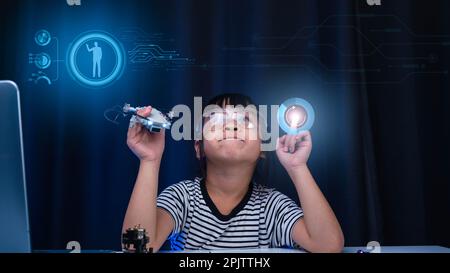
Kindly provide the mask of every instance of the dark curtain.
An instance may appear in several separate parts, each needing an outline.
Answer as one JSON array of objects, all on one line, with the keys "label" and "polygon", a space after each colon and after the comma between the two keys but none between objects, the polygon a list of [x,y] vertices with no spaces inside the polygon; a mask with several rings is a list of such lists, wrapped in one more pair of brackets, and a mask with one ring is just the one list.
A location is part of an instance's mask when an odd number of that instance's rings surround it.
[{"label": "dark curtain", "polygon": [[[311,102],[316,112],[316,122],[312,130],[314,148],[309,164],[315,178],[334,210],[342,226],[348,246],[363,245],[374,239],[384,245],[450,245],[450,205],[449,84],[448,73],[450,32],[449,1],[381,0],[381,6],[370,6],[364,1],[331,1],[324,0],[272,1],[264,0],[242,1],[83,1],[80,7],[70,7],[62,1],[4,1],[0,10],[0,31],[2,39],[0,58],[0,78],[15,80],[21,89],[27,180],[33,249],[63,249],[69,241],[79,241],[83,249],[119,249],[121,226],[138,168],[138,161],[126,146],[126,123],[117,126],[104,120],[103,113],[107,108],[127,102],[136,105],[151,104],[166,111],[178,103],[193,106],[193,96],[209,97],[222,92],[240,92],[251,96],[259,104],[277,105],[291,97],[301,97]],[[91,29],[103,29],[117,35],[121,27],[138,27],[149,33],[162,33],[168,40],[160,43],[168,50],[173,49],[195,61],[175,70],[147,67],[135,71],[130,63],[120,80],[106,89],[88,89],[74,83],[62,64],[59,79],[50,86],[28,82],[30,67],[28,57],[35,31],[44,27],[60,39],[62,52],[78,33]],[[173,141],[168,133],[160,178],[160,190],[172,184],[199,174],[192,141]],[[272,153],[269,158],[269,184],[298,201],[292,183]]]}]

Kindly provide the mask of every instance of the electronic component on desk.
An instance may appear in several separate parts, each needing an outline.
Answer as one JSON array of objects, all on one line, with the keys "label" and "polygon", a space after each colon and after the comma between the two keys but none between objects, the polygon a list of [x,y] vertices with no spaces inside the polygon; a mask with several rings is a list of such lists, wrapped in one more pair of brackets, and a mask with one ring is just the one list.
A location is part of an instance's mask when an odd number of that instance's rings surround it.
[{"label": "electronic component on desk", "polygon": [[153,249],[151,248],[147,249],[146,246],[149,241],[146,230],[139,225],[138,225],[133,228],[131,228],[127,229],[125,233],[122,236],[122,243],[124,247],[123,251],[129,253],[152,253]]},{"label": "electronic component on desk", "polygon": [[152,107],[151,115],[147,117],[143,117],[137,114],[138,108],[132,107],[126,103],[122,109],[123,113],[127,114],[131,114],[136,116],[137,122],[141,123],[145,127],[151,132],[158,132],[162,129],[170,129],[171,123],[170,121],[173,117],[173,112],[169,112],[166,116],[158,110]]}]

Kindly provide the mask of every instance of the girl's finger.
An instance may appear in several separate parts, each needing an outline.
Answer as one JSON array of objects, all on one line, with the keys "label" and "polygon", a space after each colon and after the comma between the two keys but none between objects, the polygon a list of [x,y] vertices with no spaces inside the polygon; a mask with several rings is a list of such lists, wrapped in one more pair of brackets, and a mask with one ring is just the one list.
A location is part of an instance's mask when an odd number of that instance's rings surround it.
[{"label": "girl's finger", "polygon": [[302,131],[296,135],[296,139],[301,141],[306,140],[306,138],[310,137],[310,132],[308,131]]},{"label": "girl's finger", "polygon": [[283,151],[285,152],[289,152],[290,146],[290,144],[292,140],[292,135],[286,135],[285,141],[284,143],[284,147]]},{"label": "girl's finger", "polygon": [[312,142],[312,139],[310,131],[306,131],[305,135],[303,139],[305,140],[303,141]]},{"label": "girl's finger", "polygon": [[311,135],[309,131],[305,131],[307,132],[301,132],[303,133],[299,136],[300,138],[300,139],[298,143],[299,148],[300,147],[307,147],[312,145],[312,140]]},{"label": "girl's finger", "polygon": [[138,124],[134,124],[131,128],[130,126],[127,133],[127,137],[130,138],[135,136],[137,132],[136,125]]},{"label": "girl's finger", "polygon": [[290,142],[291,144],[292,135],[286,135],[286,136],[283,149],[284,152],[289,152]]},{"label": "girl's finger", "polygon": [[142,124],[138,123],[135,123],[133,127],[129,128],[127,137],[131,138],[132,139],[139,135],[140,131],[141,133],[142,128]]},{"label": "girl's finger", "polygon": [[283,136],[279,138],[279,140],[280,144],[284,145],[285,144],[286,136],[287,135],[283,135]]},{"label": "girl's finger", "polygon": [[152,109],[151,105],[146,107],[138,110],[137,113],[139,116],[146,117],[150,116]]},{"label": "girl's finger", "polygon": [[283,136],[278,138],[277,141],[276,148],[279,149],[279,148],[283,149],[285,144],[285,139],[286,135]]},{"label": "girl's finger", "polygon": [[297,140],[295,135],[294,135],[290,138],[288,146],[289,150],[287,150],[291,153],[294,153],[295,151]]}]

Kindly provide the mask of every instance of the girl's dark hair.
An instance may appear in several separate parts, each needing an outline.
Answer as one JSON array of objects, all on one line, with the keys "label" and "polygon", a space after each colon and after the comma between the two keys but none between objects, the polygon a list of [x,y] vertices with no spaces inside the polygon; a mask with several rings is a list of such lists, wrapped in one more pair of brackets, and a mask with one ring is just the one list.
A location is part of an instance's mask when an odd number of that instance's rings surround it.
[{"label": "girl's dark hair", "polygon": [[222,107],[224,105],[231,105],[235,106],[237,105],[241,105],[245,107],[249,105],[254,105],[252,99],[248,96],[238,93],[225,93],[216,96],[212,98],[206,103],[205,107],[208,105],[218,105]]},{"label": "girl's dark hair", "polygon": [[[249,105],[255,105],[250,97],[239,93],[223,93],[212,98],[204,104],[204,108],[209,105],[217,105],[221,107],[227,105],[231,105],[235,106],[237,105],[241,105],[245,107]],[[259,158],[257,165],[254,171],[252,180],[258,184],[267,185],[267,181],[269,168],[268,163],[269,161],[265,153],[265,158]],[[206,162],[205,157],[201,156],[199,162],[200,160],[200,170],[202,175],[205,180],[206,178]],[[203,154],[203,141],[199,139],[200,145],[201,155]]]}]

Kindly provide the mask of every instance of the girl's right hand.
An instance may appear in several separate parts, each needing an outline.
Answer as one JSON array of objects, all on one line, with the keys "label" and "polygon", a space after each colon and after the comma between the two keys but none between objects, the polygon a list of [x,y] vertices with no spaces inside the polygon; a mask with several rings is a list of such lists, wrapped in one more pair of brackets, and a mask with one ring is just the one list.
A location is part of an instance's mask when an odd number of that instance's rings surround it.
[{"label": "girl's right hand", "polygon": [[[165,130],[161,130],[160,132],[156,133],[149,132],[142,124],[136,123],[134,126],[128,129],[127,140],[127,145],[140,160],[142,162],[156,162],[160,161],[164,150],[165,144]],[[151,106],[140,109],[137,113],[141,116],[146,117],[150,116],[152,110]]]}]

